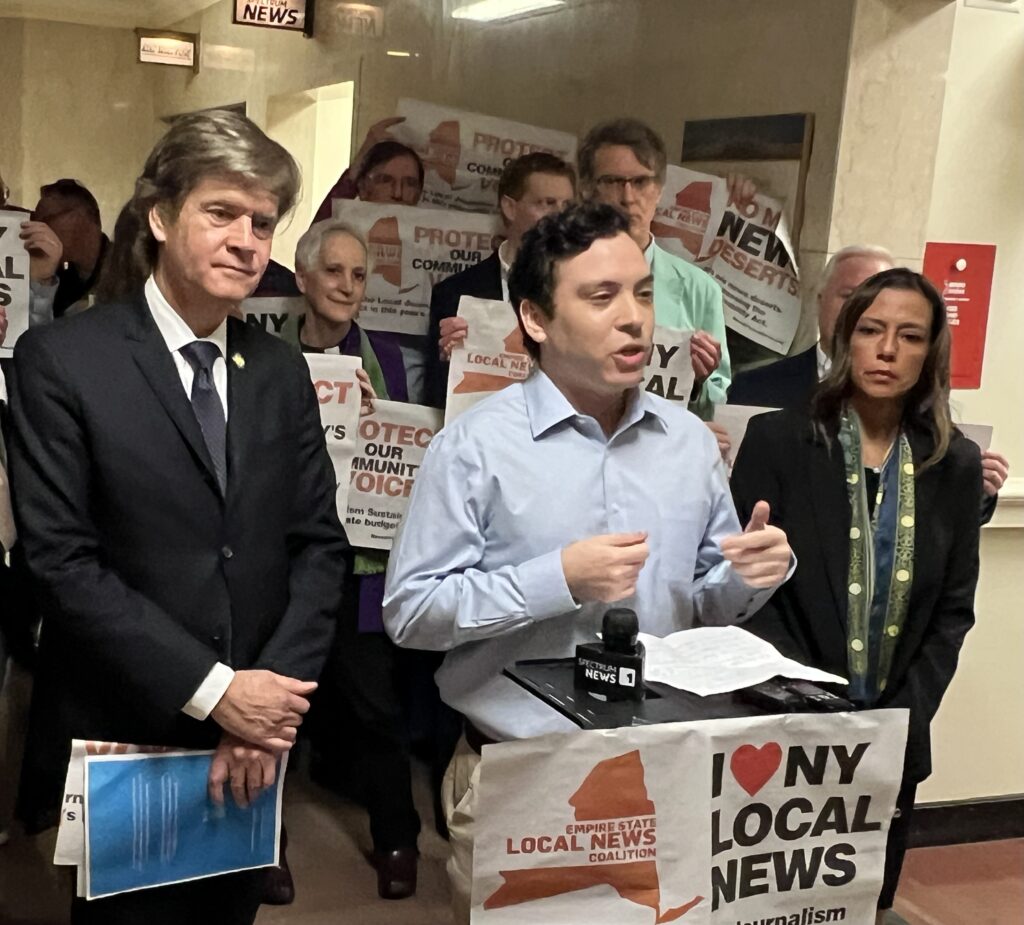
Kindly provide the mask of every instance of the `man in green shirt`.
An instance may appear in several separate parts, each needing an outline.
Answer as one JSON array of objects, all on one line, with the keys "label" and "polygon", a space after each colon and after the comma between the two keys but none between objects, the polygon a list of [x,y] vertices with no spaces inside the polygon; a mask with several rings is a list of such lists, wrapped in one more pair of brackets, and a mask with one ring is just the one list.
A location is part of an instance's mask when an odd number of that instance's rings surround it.
[{"label": "man in green shirt", "polygon": [[621,118],[600,124],[590,130],[579,149],[578,162],[581,191],[584,197],[607,203],[621,210],[630,221],[630,235],[644,252],[654,276],[654,299],[656,323],[663,326],[695,331],[690,347],[695,379],[689,409],[707,421],[713,417],[713,404],[725,402],[731,376],[720,287],[707,273],[659,247],[654,240],[650,227],[665,179],[667,157],[663,141],[650,127],[635,119]]}]

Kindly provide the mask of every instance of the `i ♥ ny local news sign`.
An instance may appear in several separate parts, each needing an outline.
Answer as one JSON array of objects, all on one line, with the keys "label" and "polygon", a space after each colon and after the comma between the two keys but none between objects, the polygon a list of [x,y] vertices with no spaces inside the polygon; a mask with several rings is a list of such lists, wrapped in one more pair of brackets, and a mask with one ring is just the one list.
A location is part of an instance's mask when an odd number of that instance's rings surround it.
[{"label": "i \u2665 ny local news sign", "polygon": [[907,720],[906,710],[885,710],[831,715],[794,715],[716,720],[552,735],[483,748],[474,851],[472,923],[587,925],[594,922],[653,925],[681,921],[689,925],[811,925],[828,922],[873,925],[883,876],[887,833],[901,779]]}]

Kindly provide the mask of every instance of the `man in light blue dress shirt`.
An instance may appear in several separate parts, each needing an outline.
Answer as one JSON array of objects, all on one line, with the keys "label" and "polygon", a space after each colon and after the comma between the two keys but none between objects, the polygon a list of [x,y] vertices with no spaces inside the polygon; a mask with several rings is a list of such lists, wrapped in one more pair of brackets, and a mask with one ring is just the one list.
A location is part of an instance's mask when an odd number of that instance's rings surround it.
[{"label": "man in light blue dress shirt", "polygon": [[699,624],[732,624],[752,615],[788,575],[793,556],[783,531],[767,525],[767,505],[760,505],[744,533],[737,520],[714,436],[693,414],[639,388],[651,346],[654,321],[652,274],[641,249],[629,236],[627,219],[608,205],[584,204],[546,218],[525,237],[509,278],[510,296],[538,370],[523,383],[510,386],[466,412],[433,439],[416,483],[408,512],[391,554],[385,597],[385,627],[399,645],[448,651],[437,678],[443,700],[467,717],[467,734],[450,766],[443,794],[452,842],[451,874],[457,921],[468,921],[472,860],[474,745],[575,729],[569,721],[502,675],[503,667],[525,658],[571,656],[577,643],[595,640],[606,607],[614,601],[637,610],[643,631],[663,635]]}]

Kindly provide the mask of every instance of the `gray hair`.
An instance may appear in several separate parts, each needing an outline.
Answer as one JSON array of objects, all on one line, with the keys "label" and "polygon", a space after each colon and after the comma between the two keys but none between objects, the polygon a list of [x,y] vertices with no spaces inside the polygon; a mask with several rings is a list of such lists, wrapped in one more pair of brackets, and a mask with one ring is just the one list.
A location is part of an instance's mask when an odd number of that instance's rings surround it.
[{"label": "gray hair", "polygon": [[296,270],[312,270],[321,259],[323,244],[327,238],[336,234],[343,234],[352,238],[362,247],[365,257],[367,274],[372,273],[372,257],[365,237],[355,226],[341,219],[331,218],[315,223],[301,236],[296,245],[295,260]]},{"label": "gray hair", "polygon": [[818,283],[817,293],[823,292],[840,264],[849,258],[863,258],[872,259],[887,263],[890,269],[896,266],[895,258],[889,250],[878,245],[860,244],[854,244],[842,248],[833,254],[826,264]]},{"label": "gray hair", "polygon": [[602,146],[619,145],[629,147],[639,162],[654,172],[660,185],[665,183],[667,156],[663,140],[650,126],[636,119],[624,117],[601,123],[590,129],[579,148],[577,158],[580,181],[583,186],[590,188],[597,179],[594,175],[596,153]]},{"label": "gray hair", "polygon": [[115,229],[115,241],[98,288],[103,300],[127,296],[139,288],[155,267],[159,249],[149,225],[149,212],[156,206],[169,217],[176,217],[185,199],[202,181],[211,177],[235,178],[244,185],[264,190],[278,198],[278,219],[288,214],[298,199],[301,183],[300,169],[291,154],[246,117],[226,110],[209,110],[179,117],[153,148],[135,185],[134,194],[122,210]]}]

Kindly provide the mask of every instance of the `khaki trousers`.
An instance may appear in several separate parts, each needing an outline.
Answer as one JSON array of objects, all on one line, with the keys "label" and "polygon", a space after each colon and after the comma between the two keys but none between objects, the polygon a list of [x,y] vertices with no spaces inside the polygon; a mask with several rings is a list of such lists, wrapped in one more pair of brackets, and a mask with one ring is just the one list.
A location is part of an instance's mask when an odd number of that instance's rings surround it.
[{"label": "khaki trousers", "polygon": [[473,831],[479,798],[480,756],[469,747],[462,735],[445,774],[442,787],[442,804],[448,824],[450,855],[447,865],[451,886],[453,914],[455,925],[469,925],[472,900],[472,866],[474,835]]}]

